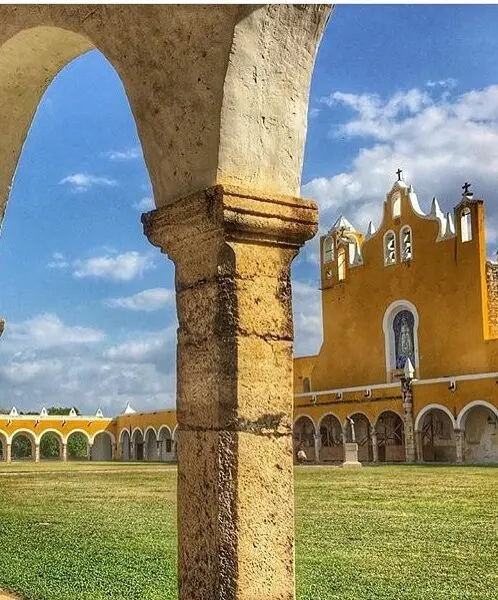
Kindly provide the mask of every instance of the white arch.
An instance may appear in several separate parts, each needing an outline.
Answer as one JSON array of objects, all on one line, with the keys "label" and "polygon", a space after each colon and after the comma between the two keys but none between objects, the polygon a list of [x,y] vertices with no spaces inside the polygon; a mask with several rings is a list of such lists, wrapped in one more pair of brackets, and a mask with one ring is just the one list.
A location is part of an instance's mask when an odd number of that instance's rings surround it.
[{"label": "white arch", "polygon": [[337,421],[342,429],[343,429],[343,424],[336,414],[335,414],[331,412],[326,412],[319,420],[317,424],[318,433],[320,432],[320,428],[324,419],[328,416],[334,417]]},{"label": "white arch", "polygon": [[445,413],[450,419],[454,429],[456,428],[456,421],[451,411],[446,407],[442,405],[438,404],[429,404],[422,408],[417,415],[414,426],[415,431],[420,431],[420,426],[425,415],[432,410],[439,410]]},{"label": "white arch", "polygon": [[130,440],[131,440],[131,437],[130,432],[128,428],[125,427],[120,431],[119,436],[119,442],[122,443],[123,439],[122,441],[123,434],[127,434]]},{"label": "white arch", "polygon": [[14,430],[10,436],[11,437],[7,437],[7,442],[8,444],[12,444],[13,439],[19,434],[27,434],[27,437],[33,442],[37,445],[39,444],[39,439],[37,435],[31,430],[24,428]]},{"label": "white arch", "polygon": [[308,418],[312,423],[316,434],[317,432],[317,425],[314,420],[311,416],[305,413],[301,414],[299,414],[296,418],[293,423],[293,431],[298,420],[304,417]]},{"label": "white arch", "polygon": [[64,443],[64,438],[63,434],[59,431],[53,428],[49,428],[44,430],[39,434],[39,439],[40,443],[45,434],[52,433],[56,434],[59,439],[60,443]]},{"label": "white arch", "polygon": [[178,428],[178,424],[177,426],[176,424],[172,432],[172,439],[176,441],[176,437]]},{"label": "white arch", "polygon": [[469,403],[461,409],[457,417],[456,422],[456,429],[465,429],[466,420],[468,413],[472,408],[477,407],[481,407],[489,409],[498,419],[498,408],[486,401],[480,400],[476,400]]},{"label": "white arch", "polygon": [[160,439],[162,430],[165,429],[167,430],[171,439],[173,439],[173,435],[168,425],[164,424],[162,425],[161,425],[157,433],[157,439]]},{"label": "white arch", "polygon": [[[384,233],[383,239],[383,253],[384,265],[387,266],[393,265],[397,263],[397,256],[398,252],[397,249],[396,234],[393,230],[389,230]],[[389,237],[393,242],[394,255],[394,259],[392,260],[389,259],[389,250],[387,245]]]},{"label": "white arch", "polygon": [[347,415],[346,419],[343,425],[343,429],[344,428],[349,424],[349,422],[348,418],[352,417],[355,415],[359,414],[365,417],[370,427],[371,425],[371,421],[367,414],[364,412],[360,410],[355,410]]},{"label": "white arch", "polygon": [[398,413],[397,411],[390,409],[386,409],[382,411],[381,411],[375,419],[373,425],[374,428],[376,428],[378,422],[381,416],[387,413],[392,413],[398,416],[401,420],[404,427],[404,420],[403,416]]},{"label": "white arch", "polygon": [[87,444],[91,444],[91,438],[87,431],[86,431],[82,429],[73,429],[67,434],[63,442],[67,444],[69,439],[73,434],[78,433],[82,433],[85,437],[87,441]]},{"label": "white arch", "polygon": [[138,430],[140,432],[143,442],[145,439],[144,434],[141,428],[137,426],[132,430],[131,439],[132,443],[135,436],[135,434]]},{"label": "white arch", "polygon": [[114,446],[115,444],[115,437],[113,433],[106,429],[104,429],[96,432],[91,439],[91,444],[93,444],[97,436],[101,435],[102,434],[106,434],[111,438],[111,442]]},{"label": "white arch", "polygon": [[159,440],[158,435],[154,427],[152,426],[148,426],[145,430],[144,435],[143,433],[144,441],[148,438],[147,437],[148,433],[151,429],[154,434],[156,443]]},{"label": "white arch", "polygon": [[395,343],[393,325],[394,318],[399,311],[405,309],[411,312],[414,318],[413,333],[414,340],[415,368],[417,378],[420,378],[419,349],[418,339],[419,317],[416,306],[408,300],[404,299],[400,299],[393,302],[388,306],[384,313],[382,327],[383,327],[385,348],[385,360],[386,376],[388,383],[391,379],[391,372],[396,363],[395,358]]}]

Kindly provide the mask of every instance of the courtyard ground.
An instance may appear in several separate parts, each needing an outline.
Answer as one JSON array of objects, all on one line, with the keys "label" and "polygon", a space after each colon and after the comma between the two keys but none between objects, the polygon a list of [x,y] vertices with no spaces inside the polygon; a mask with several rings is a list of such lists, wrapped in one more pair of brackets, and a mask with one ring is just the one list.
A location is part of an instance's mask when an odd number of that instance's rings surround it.
[{"label": "courtyard ground", "polygon": [[[444,600],[496,600],[498,596],[498,469],[480,467],[381,466],[348,471],[324,467],[296,467],[296,549],[297,597],[301,600]],[[176,468],[160,464],[92,463],[68,464],[46,462],[39,465],[20,463],[0,466],[0,588],[20,593],[25,598],[36,600],[167,600],[176,598]]]}]

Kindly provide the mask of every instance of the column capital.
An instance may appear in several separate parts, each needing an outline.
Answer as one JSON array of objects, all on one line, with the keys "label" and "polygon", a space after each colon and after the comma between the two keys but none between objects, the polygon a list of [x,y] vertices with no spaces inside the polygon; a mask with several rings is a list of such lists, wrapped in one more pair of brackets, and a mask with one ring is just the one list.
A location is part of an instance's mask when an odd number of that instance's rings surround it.
[{"label": "column capital", "polygon": [[282,246],[298,250],[305,242],[316,234],[318,225],[318,210],[315,202],[285,195],[268,194],[236,186],[215,185],[142,215],[142,222],[145,234],[153,245],[157,246],[174,260],[181,256],[182,250],[187,249],[194,240],[197,247],[204,242],[220,241],[225,243],[236,242],[244,242]]}]

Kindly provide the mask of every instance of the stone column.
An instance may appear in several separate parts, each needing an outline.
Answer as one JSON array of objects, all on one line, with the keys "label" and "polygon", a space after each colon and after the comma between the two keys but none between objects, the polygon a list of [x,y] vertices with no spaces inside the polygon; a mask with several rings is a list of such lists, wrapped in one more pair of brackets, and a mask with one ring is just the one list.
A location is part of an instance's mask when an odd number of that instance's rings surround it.
[{"label": "stone column", "polygon": [[41,462],[40,461],[40,446],[39,444],[35,444],[34,447],[34,459],[35,463]]},{"label": "stone column", "polygon": [[5,460],[8,464],[9,463],[12,461],[12,447],[10,443],[7,443],[5,446],[6,449]]},{"label": "stone column", "polygon": [[292,359],[293,334],[291,304],[290,266],[301,245],[317,231],[317,211],[315,203],[285,196],[262,196],[245,189],[217,185],[142,216],[145,232],[152,244],[160,247],[175,262],[178,322],[177,360],[179,600],[291,600],[294,596],[294,523],[292,421],[293,408]]},{"label": "stone column", "polygon": [[455,430],[455,437],[456,459],[456,463],[463,463],[465,458],[465,430]]},{"label": "stone column", "polygon": [[375,427],[376,426],[371,426],[371,430],[372,452],[372,456],[374,464],[379,462],[378,453],[378,444],[377,433]]},{"label": "stone column", "polygon": [[314,443],[315,461],[318,465],[321,461],[320,461],[321,441],[321,437],[319,434],[315,434],[314,437]]},{"label": "stone column", "polygon": [[92,454],[93,444],[89,443],[88,442],[87,451],[87,460],[92,460]]},{"label": "stone column", "polygon": [[416,462],[416,447],[414,427],[413,406],[413,388],[410,380],[403,379],[401,382],[403,399],[404,427],[405,459],[406,463],[412,463]]},{"label": "stone column", "polygon": [[420,463],[422,463],[424,459],[423,458],[423,444],[422,433],[419,429],[418,431],[415,431],[415,435],[416,457],[416,461]]},{"label": "stone column", "polygon": [[67,461],[67,443],[62,443],[61,446],[61,458],[63,462]]}]

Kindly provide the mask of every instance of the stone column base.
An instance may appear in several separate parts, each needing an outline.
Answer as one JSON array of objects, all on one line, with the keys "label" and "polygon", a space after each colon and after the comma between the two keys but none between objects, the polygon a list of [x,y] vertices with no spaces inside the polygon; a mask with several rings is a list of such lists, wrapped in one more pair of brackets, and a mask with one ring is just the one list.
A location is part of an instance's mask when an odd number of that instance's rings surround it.
[{"label": "stone column base", "polygon": [[345,459],[342,465],[344,469],[345,468],[358,468],[362,467],[362,463],[358,461],[358,443],[347,443],[344,445],[345,455]]}]

